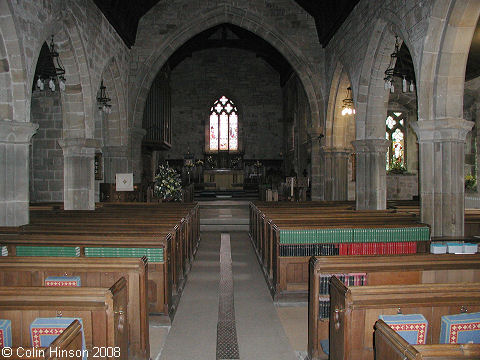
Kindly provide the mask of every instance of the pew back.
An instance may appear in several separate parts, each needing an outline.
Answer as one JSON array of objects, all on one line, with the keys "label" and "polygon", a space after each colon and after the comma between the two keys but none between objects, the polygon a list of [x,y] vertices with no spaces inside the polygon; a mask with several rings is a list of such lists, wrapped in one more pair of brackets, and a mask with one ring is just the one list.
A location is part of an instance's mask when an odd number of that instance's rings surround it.
[{"label": "pew back", "polygon": [[465,311],[472,312],[480,311],[480,283],[439,284],[404,285],[400,286],[359,286],[347,287],[334,276],[331,280],[330,297],[331,304],[330,315],[330,360],[337,360],[368,360],[374,359],[373,344],[373,327],[380,314],[392,315],[400,311],[404,314],[423,314],[429,323],[429,328],[427,334],[427,345],[435,342],[440,336],[440,319],[442,315],[455,314]]},{"label": "pew back", "polygon": [[52,276],[76,276],[80,277],[82,287],[97,287],[108,288],[123,277],[126,281],[128,316],[129,351],[132,357],[140,359],[149,359],[149,335],[147,301],[147,285],[148,281],[147,258],[138,259],[132,258],[78,258],[24,257],[0,257],[0,286],[43,286],[47,277]]},{"label": "pew back", "polygon": [[82,319],[85,339],[86,349],[91,353],[94,347],[117,347],[121,350],[119,359],[128,359],[128,330],[126,323],[128,318],[127,303],[126,280],[122,278],[109,288],[60,288],[38,287],[0,287],[0,318],[12,320],[12,343],[25,347],[30,346],[29,326],[37,317],[69,317]]},{"label": "pew back", "polygon": [[334,274],[365,274],[364,278],[366,286],[381,285],[400,285],[438,283],[480,282],[480,255],[453,255],[413,254],[415,255],[369,256],[348,257],[344,256],[334,257],[311,257],[310,262],[310,267],[308,318],[308,352],[311,360],[318,359],[322,356],[320,341],[329,337],[329,318],[322,316],[320,299],[328,298],[328,278]]}]

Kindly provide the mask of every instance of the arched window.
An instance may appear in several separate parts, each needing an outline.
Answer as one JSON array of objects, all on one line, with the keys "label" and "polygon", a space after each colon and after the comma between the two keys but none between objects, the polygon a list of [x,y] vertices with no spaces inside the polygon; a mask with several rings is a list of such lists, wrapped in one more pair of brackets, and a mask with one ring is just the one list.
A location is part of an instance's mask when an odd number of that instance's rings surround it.
[{"label": "arched window", "polygon": [[386,120],[386,139],[390,141],[389,148],[387,153],[386,166],[386,170],[405,170],[406,166],[405,151],[406,141],[405,136],[406,138],[406,120],[403,112],[389,111]]},{"label": "arched window", "polygon": [[210,151],[238,151],[238,120],[237,109],[233,102],[224,96],[217,100],[216,100],[211,108],[209,138],[209,147]]}]

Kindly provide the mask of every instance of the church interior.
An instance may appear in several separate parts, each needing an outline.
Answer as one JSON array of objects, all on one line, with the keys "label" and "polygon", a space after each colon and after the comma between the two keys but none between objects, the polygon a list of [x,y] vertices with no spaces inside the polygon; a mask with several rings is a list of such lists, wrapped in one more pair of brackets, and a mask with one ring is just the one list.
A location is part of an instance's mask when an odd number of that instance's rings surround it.
[{"label": "church interior", "polygon": [[0,0],[0,309],[0,359],[110,359],[175,360],[234,359],[347,360],[480,359],[480,155],[480,0],[469,0]]}]

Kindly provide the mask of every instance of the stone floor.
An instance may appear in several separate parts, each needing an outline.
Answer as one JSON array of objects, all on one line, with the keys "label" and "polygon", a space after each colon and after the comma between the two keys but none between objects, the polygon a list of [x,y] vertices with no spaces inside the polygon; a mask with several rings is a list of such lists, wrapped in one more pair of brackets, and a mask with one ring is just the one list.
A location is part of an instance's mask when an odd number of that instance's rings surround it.
[{"label": "stone floor", "polygon": [[[270,360],[292,360],[305,358],[307,346],[307,306],[275,306],[270,295],[246,231],[230,231],[233,272],[235,317],[240,359]],[[163,360],[193,360],[216,359],[216,337],[218,313],[218,306],[220,231],[202,231],[200,245],[177,310],[172,327],[150,327],[151,358]],[[224,226],[226,217],[218,216],[228,212],[223,204],[217,212],[210,206],[207,211],[201,212],[202,219],[217,217]],[[241,218],[248,216],[248,211],[234,207],[231,213]],[[239,219],[232,219],[232,223],[239,223]]]}]

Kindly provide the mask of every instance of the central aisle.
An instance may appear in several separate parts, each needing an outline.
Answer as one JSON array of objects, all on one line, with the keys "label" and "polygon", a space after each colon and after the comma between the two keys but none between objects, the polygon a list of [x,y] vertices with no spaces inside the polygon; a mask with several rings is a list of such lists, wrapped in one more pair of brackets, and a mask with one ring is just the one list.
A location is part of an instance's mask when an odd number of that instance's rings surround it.
[{"label": "central aisle", "polygon": [[[164,360],[212,360],[216,358],[216,339],[219,301],[218,297],[220,261],[220,232],[201,232],[202,239],[192,268],[190,273],[173,323],[160,358]],[[240,359],[251,360],[295,360],[295,355],[286,336],[274,306],[253,250],[246,232],[230,232],[233,271],[235,316]]]}]

